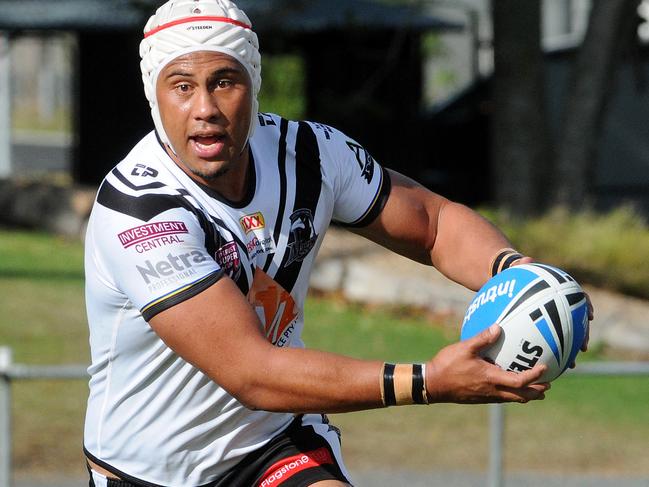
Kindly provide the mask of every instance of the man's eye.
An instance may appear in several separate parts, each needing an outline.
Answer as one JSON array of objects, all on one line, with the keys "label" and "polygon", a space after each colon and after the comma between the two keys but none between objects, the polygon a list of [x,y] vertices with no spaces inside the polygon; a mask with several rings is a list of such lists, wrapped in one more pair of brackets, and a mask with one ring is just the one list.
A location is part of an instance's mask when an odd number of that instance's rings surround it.
[{"label": "man's eye", "polygon": [[187,93],[189,92],[191,88],[189,84],[184,83],[182,84],[177,85],[176,89],[180,92],[183,93]]},{"label": "man's eye", "polygon": [[221,89],[226,88],[232,85],[232,81],[227,79],[220,79],[222,80],[218,80],[216,84],[216,87]]}]

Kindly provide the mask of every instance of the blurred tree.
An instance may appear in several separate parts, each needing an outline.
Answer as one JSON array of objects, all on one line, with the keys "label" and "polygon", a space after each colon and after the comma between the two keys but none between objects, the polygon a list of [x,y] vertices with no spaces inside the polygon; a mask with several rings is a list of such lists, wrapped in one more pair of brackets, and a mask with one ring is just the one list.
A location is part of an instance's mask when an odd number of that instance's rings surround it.
[{"label": "blurred tree", "polygon": [[633,45],[637,38],[637,9],[640,0],[594,0],[585,37],[577,52],[561,127],[561,136],[554,147],[550,140],[545,107],[543,84],[543,59],[540,28],[541,22],[540,1],[492,0],[491,4],[494,29],[494,111],[492,131],[495,199],[496,203],[509,209],[516,215],[530,215],[556,205],[564,205],[574,209],[588,205],[593,184],[594,162],[596,158],[597,140],[618,64],[625,49]]},{"label": "blurred tree", "polygon": [[494,31],[494,79],[492,133],[493,186],[497,204],[510,208],[514,213],[524,215],[531,214],[541,203],[544,169],[549,160],[543,97],[543,54],[541,50],[541,0],[492,0],[492,11]]},{"label": "blurred tree", "polygon": [[577,54],[572,81],[570,85],[562,125],[561,138],[558,144],[555,170],[554,193],[550,202],[554,205],[563,205],[575,209],[589,203],[594,180],[594,164],[598,137],[606,107],[614,83],[618,65],[625,51],[637,44],[638,8],[639,0],[594,0],[585,37]]}]

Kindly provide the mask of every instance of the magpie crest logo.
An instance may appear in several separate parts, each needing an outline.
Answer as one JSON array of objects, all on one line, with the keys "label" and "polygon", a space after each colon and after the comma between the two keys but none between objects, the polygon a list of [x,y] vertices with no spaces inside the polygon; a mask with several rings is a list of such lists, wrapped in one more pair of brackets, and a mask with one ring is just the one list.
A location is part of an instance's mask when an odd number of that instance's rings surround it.
[{"label": "magpie crest logo", "polygon": [[287,245],[289,249],[289,256],[285,265],[286,267],[295,262],[302,262],[314,246],[318,236],[315,232],[313,217],[312,212],[308,209],[298,209],[290,217],[291,224],[289,237]]}]

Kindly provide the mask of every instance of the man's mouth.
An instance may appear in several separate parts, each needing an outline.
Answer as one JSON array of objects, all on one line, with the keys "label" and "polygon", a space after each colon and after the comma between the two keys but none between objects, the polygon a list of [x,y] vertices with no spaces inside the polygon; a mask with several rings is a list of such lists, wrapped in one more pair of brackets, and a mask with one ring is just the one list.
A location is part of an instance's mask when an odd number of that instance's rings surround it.
[{"label": "man's mouth", "polygon": [[194,151],[199,157],[209,159],[218,156],[223,149],[225,136],[214,134],[206,134],[204,135],[195,135],[190,137],[190,142]]}]

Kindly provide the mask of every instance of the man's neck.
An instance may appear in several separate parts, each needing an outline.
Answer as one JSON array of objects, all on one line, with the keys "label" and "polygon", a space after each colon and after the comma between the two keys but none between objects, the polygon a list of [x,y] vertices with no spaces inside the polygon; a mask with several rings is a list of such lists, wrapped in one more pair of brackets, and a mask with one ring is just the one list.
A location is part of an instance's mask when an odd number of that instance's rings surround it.
[{"label": "man's neck", "polygon": [[223,174],[215,178],[207,179],[190,171],[185,165],[181,163],[178,157],[168,145],[165,145],[165,150],[176,165],[192,179],[209,188],[228,201],[239,202],[243,200],[247,194],[249,184],[250,172],[250,162],[249,145],[247,144],[240,156],[239,161],[231,167]]}]

